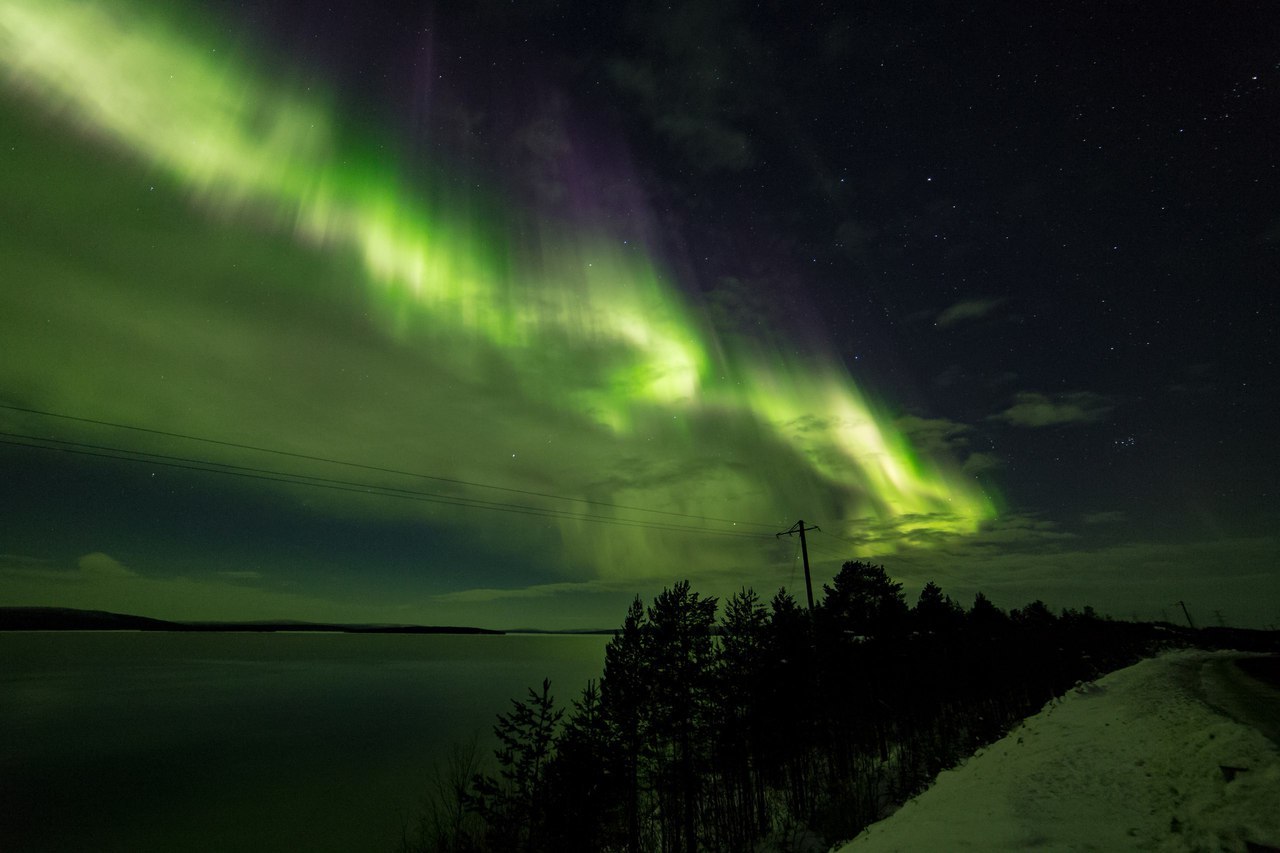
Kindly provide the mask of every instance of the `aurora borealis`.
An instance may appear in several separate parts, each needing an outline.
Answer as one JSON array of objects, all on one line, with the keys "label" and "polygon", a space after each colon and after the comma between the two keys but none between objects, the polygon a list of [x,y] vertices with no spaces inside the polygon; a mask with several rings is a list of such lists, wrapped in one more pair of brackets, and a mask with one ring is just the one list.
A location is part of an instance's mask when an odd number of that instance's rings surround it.
[{"label": "aurora borealis", "polygon": [[[283,4],[261,19],[230,8],[2,0],[0,17],[5,197],[0,210],[0,405],[5,439],[4,603],[93,607],[170,618],[299,618],[563,626],[608,625],[630,595],[687,575],[711,593],[797,584],[794,544],[773,538],[801,516],[823,527],[818,566],[854,556],[884,559],[913,581],[936,578],[962,595],[981,588],[1105,601],[1106,577],[1060,583],[1073,548],[1122,560],[1137,540],[1082,541],[1078,528],[1136,521],[1140,511],[1056,499],[1070,489],[1045,480],[1032,492],[1002,451],[1039,452],[993,435],[1110,423],[1126,394],[1091,391],[1075,378],[1003,388],[1004,402],[981,416],[932,396],[910,367],[858,373],[863,351],[893,343],[877,322],[920,323],[884,288],[884,258],[846,256],[836,274],[805,269],[809,246],[787,232],[808,226],[767,198],[758,209],[721,204],[712,221],[690,223],[692,174],[702,170],[711,199],[738,163],[736,137],[707,152],[720,120],[688,97],[647,136],[635,129],[664,86],[714,93],[711,80],[646,78],[620,58],[598,59],[569,39],[531,74],[484,71],[530,21],[411,8],[349,28],[315,20],[313,50],[301,35],[274,51],[283,23],[302,13]],[[994,295],[994,285],[935,298],[931,334],[957,335],[1003,313],[1032,313],[1041,296]],[[878,242],[872,228],[840,213],[827,224],[839,247]],[[1274,543],[1247,530],[1222,532],[1249,554],[1253,576]],[[598,62],[615,93],[574,96],[563,75],[596,75]],[[832,298],[866,333],[844,344]],[[402,72],[412,66],[390,99],[385,85],[353,82]],[[613,117],[600,106],[640,91],[641,102]],[[830,195],[846,180],[824,166],[812,166]],[[1136,557],[1181,575],[1169,553]],[[1032,372],[1026,358],[1012,357],[999,373]],[[1117,612],[1146,598],[1140,587],[1125,592]],[[1177,545],[1188,555],[1213,547],[1197,540]],[[474,123],[498,142],[470,143]],[[735,259],[731,246],[771,246]],[[934,356],[938,375],[960,364]]]}]

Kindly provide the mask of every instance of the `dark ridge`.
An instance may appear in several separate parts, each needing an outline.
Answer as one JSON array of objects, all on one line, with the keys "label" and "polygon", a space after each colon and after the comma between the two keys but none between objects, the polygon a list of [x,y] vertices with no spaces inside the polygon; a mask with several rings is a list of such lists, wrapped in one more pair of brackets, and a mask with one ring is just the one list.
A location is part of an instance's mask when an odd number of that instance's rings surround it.
[{"label": "dark ridge", "polygon": [[184,626],[179,623],[139,616],[102,611],[52,607],[0,607],[0,630],[20,631],[47,630],[122,630],[167,631],[184,630]]},{"label": "dark ridge", "polygon": [[0,607],[0,631],[44,631],[125,630],[129,631],[298,633],[303,632],[438,634],[469,634],[502,635],[503,631],[467,626],[384,625],[315,623],[292,621],[222,622],[179,622],[111,612],[51,607]]}]

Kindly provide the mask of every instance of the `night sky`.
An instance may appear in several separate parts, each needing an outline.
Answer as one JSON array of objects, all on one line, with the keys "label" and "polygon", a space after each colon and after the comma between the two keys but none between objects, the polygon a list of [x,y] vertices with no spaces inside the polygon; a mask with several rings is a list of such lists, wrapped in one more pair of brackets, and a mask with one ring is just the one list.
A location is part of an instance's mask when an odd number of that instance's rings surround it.
[{"label": "night sky", "polygon": [[680,3],[277,3],[0,0],[0,604],[84,607],[179,619],[301,619],[561,628],[616,626],[629,600],[687,576],[703,594],[804,589],[796,539],[773,536],[805,519],[817,583],[850,558],[882,562],[910,594],[932,579],[966,605],[979,588],[1001,606],[1093,607],[1119,618],[1180,619],[1182,600],[1199,623],[1266,626],[1280,621],[1275,281],[1280,280],[1280,8],[1271,3]]}]

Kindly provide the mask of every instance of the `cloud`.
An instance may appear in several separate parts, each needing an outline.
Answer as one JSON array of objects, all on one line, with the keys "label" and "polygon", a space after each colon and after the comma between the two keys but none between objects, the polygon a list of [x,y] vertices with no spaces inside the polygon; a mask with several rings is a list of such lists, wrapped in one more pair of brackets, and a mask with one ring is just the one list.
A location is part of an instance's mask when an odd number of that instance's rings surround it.
[{"label": "cloud", "polygon": [[764,104],[770,103],[773,78],[764,46],[732,4],[689,4],[683,4],[674,14],[657,16],[638,12],[630,16],[627,25],[635,37],[635,52],[609,57],[604,64],[606,78],[686,163],[706,172],[735,172],[748,168],[760,160],[753,128]]},{"label": "cloud", "polygon": [[964,474],[975,475],[988,471],[1003,468],[1005,464],[1003,460],[993,454],[982,452],[976,452],[969,455],[964,462],[961,469]]},{"label": "cloud", "polygon": [[788,346],[792,339],[786,336],[787,327],[777,319],[777,302],[769,281],[731,276],[719,277],[714,288],[702,297],[705,314],[721,337],[730,336],[757,349],[764,349]]},{"label": "cloud", "polygon": [[947,328],[965,321],[979,319],[986,316],[1005,301],[1004,299],[979,298],[962,300],[952,305],[940,313],[934,321],[935,326],[942,328]]},{"label": "cloud", "polygon": [[952,364],[947,367],[933,379],[933,383],[937,386],[945,388],[955,386],[969,381],[971,377],[967,369],[963,366],[959,364]]},{"label": "cloud", "polygon": [[581,582],[561,582],[531,585],[526,587],[502,588],[473,588],[444,593],[432,596],[433,601],[443,603],[464,602],[468,603],[497,601],[511,599],[528,600],[575,594],[588,594],[629,592],[635,587],[635,582],[630,579],[613,581],[596,580]]},{"label": "cloud", "polygon": [[27,555],[0,553],[0,565],[6,564],[18,566],[42,566],[50,564],[52,561],[47,558],[36,557]]},{"label": "cloud", "polygon": [[968,444],[968,435],[974,429],[969,425],[942,418],[923,418],[910,415],[905,415],[896,419],[895,425],[907,435],[915,447],[923,452],[937,454],[950,454]]},{"label": "cloud", "polygon": [[95,552],[79,557],[78,567],[85,576],[106,579],[124,579],[137,577],[137,573],[128,568],[115,559],[102,552]]},{"label": "cloud", "polygon": [[1175,380],[1167,385],[1167,389],[1174,394],[1190,396],[1199,396],[1211,394],[1218,390],[1223,384],[1218,376],[1219,372],[1213,363],[1206,362],[1191,365]]},{"label": "cloud", "polygon": [[991,556],[997,554],[1025,552],[1037,553],[1058,551],[1065,543],[1078,538],[1076,534],[1063,531],[1057,522],[1028,513],[1008,515],[982,523],[977,533],[970,537],[953,537],[944,551],[952,555],[974,555]]},{"label": "cloud", "polygon": [[[573,152],[568,134],[559,115],[544,115],[536,117],[517,131],[512,142],[511,158],[521,166],[520,173],[537,202],[548,205],[558,205],[568,197],[568,162]],[[556,109],[559,105],[554,103],[551,108]]]},{"label": "cloud", "polygon": [[1012,371],[1004,371],[996,373],[986,372],[979,374],[974,374],[961,364],[951,364],[933,378],[933,385],[944,388],[978,384],[991,389],[996,389],[1016,383],[1020,375]]},{"label": "cloud", "polygon": [[896,561],[899,556],[923,549],[943,559],[954,558],[969,559],[1008,553],[1056,552],[1065,543],[1078,538],[1076,534],[1063,531],[1057,523],[1031,514],[1012,514],[983,522],[975,532],[957,530],[954,517],[940,514],[904,515],[884,520],[863,518],[845,522],[837,534],[846,541],[864,549],[868,555],[884,555],[885,561]]},{"label": "cloud", "polygon": [[1088,513],[1084,514],[1081,519],[1084,524],[1089,525],[1095,525],[1119,523],[1127,520],[1127,514],[1122,511],[1099,511],[1101,512]]},{"label": "cloud", "polygon": [[1050,396],[1034,392],[1023,392],[1016,395],[1014,405],[999,414],[993,415],[990,419],[1004,422],[1012,426],[1032,428],[1072,424],[1094,423],[1105,419],[1114,407],[1106,397],[1090,392],[1075,392]]},{"label": "cloud", "polygon": [[656,123],[659,131],[681,148],[688,157],[706,171],[739,171],[751,165],[756,158],[750,138],[744,133],[729,125],[701,115],[675,113],[660,117]]},{"label": "cloud", "polygon": [[858,221],[851,219],[840,223],[836,231],[836,245],[848,255],[855,258],[863,256],[873,247],[877,231]]},{"label": "cloud", "polygon": [[[31,560],[0,557],[0,606],[45,606],[100,610],[177,620],[286,619],[344,622],[376,622],[387,615],[386,603],[349,593],[345,597],[298,594],[282,588],[271,589],[225,577],[225,573],[214,573],[209,578],[138,574],[103,552],[95,552],[79,557],[74,568],[53,560],[41,560],[36,567]],[[413,621],[427,621],[431,614],[417,613]]]}]

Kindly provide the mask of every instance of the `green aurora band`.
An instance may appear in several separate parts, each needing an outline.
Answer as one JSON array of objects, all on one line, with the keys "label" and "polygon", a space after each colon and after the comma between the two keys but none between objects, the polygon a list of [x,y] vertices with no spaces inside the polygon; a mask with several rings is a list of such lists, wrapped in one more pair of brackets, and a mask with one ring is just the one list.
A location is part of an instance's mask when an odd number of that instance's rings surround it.
[{"label": "green aurora band", "polygon": [[[54,128],[75,128],[72,144],[102,154],[76,169],[128,169],[179,194],[210,234],[234,233],[268,253],[282,239],[336,271],[351,270],[364,286],[354,296],[333,283],[316,285],[317,310],[371,312],[386,344],[416,363],[429,364],[432,378],[389,385],[401,396],[360,417],[346,411],[342,424],[380,436],[411,432],[376,449],[309,444],[305,437],[291,436],[288,447],[412,465],[449,476],[667,510],[771,522],[812,514],[846,535],[870,524],[882,534],[863,541],[868,555],[972,532],[995,513],[991,500],[948,459],[924,459],[833,358],[797,356],[716,331],[670,282],[656,262],[608,235],[548,222],[530,223],[476,194],[466,198],[439,186],[416,192],[385,154],[340,133],[331,104],[309,92],[258,78],[244,59],[201,33],[200,22],[121,5],[44,0],[1,0],[0,59],[7,108],[20,106]],[[155,385],[136,395],[88,393],[76,379],[39,362],[48,354],[33,342],[0,375],[9,392],[34,405],[206,435],[248,435]],[[508,473],[460,459],[454,442],[486,442],[490,433],[433,427],[451,401],[495,383],[529,434],[556,423],[577,447],[574,455]],[[689,554],[647,544],[651,532],[557,521],[567,565],[608,562],[625,574],[655,572],[646,562]],[[32,294],[69,286],[54,263],[42,271],[29,257],[22,264]],[[269,401],[246,378],[242,401],[231,404],[241,422],[265,411]],[[658,472],[602,473],[610,459],[655,460]],[[430,398],[434,421],[394,411],[423,412],[413,393]],[[285,270],[268,287],[298,287]],[[740,550],[720,563],[725,568],[747,559]]]}]

